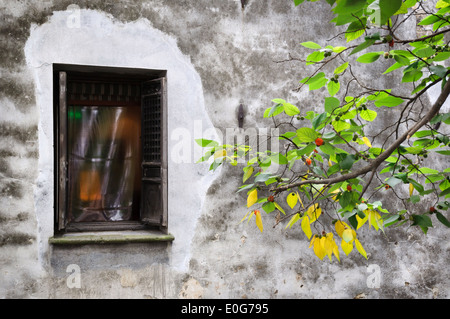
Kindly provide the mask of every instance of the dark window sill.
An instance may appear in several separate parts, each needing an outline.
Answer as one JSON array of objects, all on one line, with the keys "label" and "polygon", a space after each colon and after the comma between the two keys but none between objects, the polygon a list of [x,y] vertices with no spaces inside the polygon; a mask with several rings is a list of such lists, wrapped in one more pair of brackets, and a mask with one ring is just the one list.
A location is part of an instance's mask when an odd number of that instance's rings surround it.
[{"label": "dark window sill", "polygon": [[138,243],[167,242],[171,242],[175,239],[173,235],[164,233],[157,231],[122,231],[111,232],[67,233],[49,238],[49,243],[55,245],[75,245],[98,244],[115,244]]}]

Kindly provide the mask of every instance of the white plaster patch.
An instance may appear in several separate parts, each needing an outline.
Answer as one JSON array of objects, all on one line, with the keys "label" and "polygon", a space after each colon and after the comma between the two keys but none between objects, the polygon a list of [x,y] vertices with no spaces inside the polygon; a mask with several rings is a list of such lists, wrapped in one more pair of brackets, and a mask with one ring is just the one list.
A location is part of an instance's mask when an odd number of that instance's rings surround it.
[{"label": "white plaster patch", "polygon": [[[206,165],[195,164],[194,138],[201,138],[203,132],[213,127],[206,116],[201,79],[188,58],[179,49],[175,39],[154,28],[146,18],[128,23],[123,23],[104,13],[91,10],[80,10],[76,13],[77,23],[73,23],[74,11],[54,12],[47,23],[39,26],[33,25],[25,49],[27,63],[34,76],[37,103],[39,110],[39,173],[35,194],[36,212],[39,225],[40,252],[41,262],[45,263],[49,237],[53,236],[53,199],[54,195],[53,168],[54,155],[53,146],[53,104],[52,63],[167,70],[168,88],[168,114],[169,160],[168,164],[169,180],[169,232],[176,236],[170,252],[170,260],[174,269],[186,270],[188,266],[191,242],[207,189],[212,181],[217,175],[208,174]],[[172,132],[181,128],[186,132],[183,141],[192,152],[191,162],[180,164],[179,159],[170,157],[172,147],[171,140]]]}]

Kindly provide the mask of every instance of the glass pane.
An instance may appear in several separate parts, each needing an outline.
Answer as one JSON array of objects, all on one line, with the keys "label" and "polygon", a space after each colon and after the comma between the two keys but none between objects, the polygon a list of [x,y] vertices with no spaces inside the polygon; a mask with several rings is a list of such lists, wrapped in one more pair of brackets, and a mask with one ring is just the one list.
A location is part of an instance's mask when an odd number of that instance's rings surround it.
[{"label": "glass pane", "polygon": [[79,222],[94,221],[120,221],[134,219],[139,209],[140,179],[140,149],[139,145],[140,125],[140,109],[135,107],[114,107],[68,106],[68,143],[69,165],[68,169],[69,185],[68,211],[69,221]]}]

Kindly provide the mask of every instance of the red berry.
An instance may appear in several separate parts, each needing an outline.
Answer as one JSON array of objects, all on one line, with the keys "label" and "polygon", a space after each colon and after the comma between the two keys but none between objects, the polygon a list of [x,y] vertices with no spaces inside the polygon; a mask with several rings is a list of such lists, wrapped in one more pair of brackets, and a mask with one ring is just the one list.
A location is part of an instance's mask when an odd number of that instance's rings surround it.
[{"label": "red berry", "polygon": [[307,158],[306,161],[306,163],[308,166],[311,165],[312,162],[310,158]]},{"label": "red berry", "polygon": [[323,145],[324,141],[322,140],[324,139],[318,138],[315,140],[315,144],[318,146],[319,146]]},{"label": "red berry", "polygon": [[268,197],[268,201],[270,202],[274,202],[274,195],[273,197],[272,195]]},{"label": "red berry", "polygon": [[319,152],[315,149],[314,148],[314,153],[318,153]]},{"label": "red berry", "polygon": [[429,211],[433,213],[434,211],[435,213],[435,208],[434,207],[430,207],[429,210]]},{"label": "red berry", "polygon": [[391,187],[389,185],[385,185],[385,189],[389,189]]},{"label": "red berry", "polygon": [[259,210],[255,210],[252,212],[256,215],[260,213],[260,211]]},{"label": "red berry", "polygon": [[348,185],[347,186],[347,190],[350,191],[352,190],[352,188],[350,184]]}]

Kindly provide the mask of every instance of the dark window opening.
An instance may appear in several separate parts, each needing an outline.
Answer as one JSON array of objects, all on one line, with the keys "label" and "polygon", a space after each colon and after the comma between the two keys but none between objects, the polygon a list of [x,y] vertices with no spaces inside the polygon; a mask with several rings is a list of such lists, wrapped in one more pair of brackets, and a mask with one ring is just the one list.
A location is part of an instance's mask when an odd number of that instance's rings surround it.
[{"label": "dark window opening", "polygon": [[66,231],[157,228],[167,232],[167,175],[166,152],[166,71],[120,68],[113,68],[67,65],[54,65],[55,120],[56,184],[56,229]]}]

